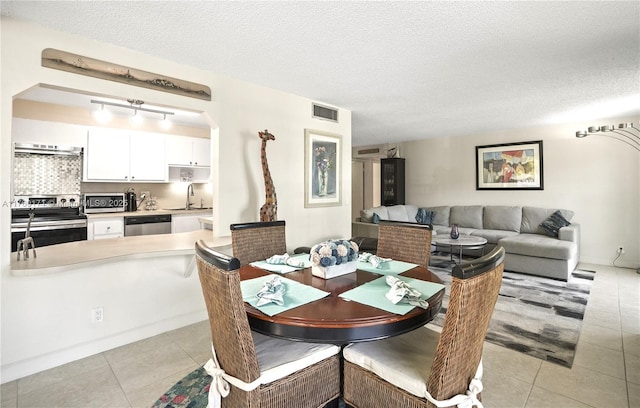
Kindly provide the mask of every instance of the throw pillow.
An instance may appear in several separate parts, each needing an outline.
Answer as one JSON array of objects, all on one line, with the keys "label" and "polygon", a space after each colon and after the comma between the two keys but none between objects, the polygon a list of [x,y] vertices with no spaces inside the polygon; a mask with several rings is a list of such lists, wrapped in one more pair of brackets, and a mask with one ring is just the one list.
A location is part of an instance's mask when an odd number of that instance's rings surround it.
[{"label": "throw pillow", "polygon": [[420,224],[432,224],[433,220],[434,212],[426,209],[427,208],[419,208],[415,217],[416,222]]},{"label": "throw pillow", "polygon": [[559,229],[566,226],[571,225],[571,223],[565,219],[559,210],[557,210],[552,214],[544,221],[540,225],[547,235],[554,237],[558,237],[558,233]]},{"label": "throw pillow", "polygon": [[380,216],[376,213],[374,213],[372,218],[372,222],[375,224],[379,224],[380,220]]}]

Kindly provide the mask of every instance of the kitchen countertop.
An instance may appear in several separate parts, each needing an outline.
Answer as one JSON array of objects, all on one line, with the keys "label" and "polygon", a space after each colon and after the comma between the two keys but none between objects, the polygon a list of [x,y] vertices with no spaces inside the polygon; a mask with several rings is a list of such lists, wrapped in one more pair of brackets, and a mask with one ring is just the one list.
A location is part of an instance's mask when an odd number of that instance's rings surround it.
[{"label": "kitchen countertop", "polygon": [[148,210],[141,210],[133,212],[117,212],[95,213],[86,214],[87,219],[108,218],[115,217],[134,216],[157,215],[169,214],[174,215],[184,215],[191,214],[195,215],[200,214],[211,214],[213,210],[210,208],[200,209],[196,207],[189,210],[167,210],[163,209],[147,211]]},{"label": "kitchen countertop", "polygon": [[[212,231],[202,229],[197,231],[169,234],[134,236],[97,240],[91,240],[79,241],[36,248],[37,257],[33,257],[32,250],[28,260],[16,261],[17,256],[16,252],[11,253],[11,274],[15,276],[26,276],[39,275],[63,272],[72,269],[128,259],[195,254],[195,241],[202,239],[209,246],[223,253],[231,254],[231,236],[219,237],[213,236]],[[195,212],[193,210],[183,212]]]}]

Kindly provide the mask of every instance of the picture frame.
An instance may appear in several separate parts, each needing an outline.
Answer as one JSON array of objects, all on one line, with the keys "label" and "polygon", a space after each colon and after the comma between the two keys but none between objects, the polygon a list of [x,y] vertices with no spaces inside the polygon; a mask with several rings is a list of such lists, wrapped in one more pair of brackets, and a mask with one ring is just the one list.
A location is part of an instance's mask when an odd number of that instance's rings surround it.
[{"label": "picture frame", "polygon": [[539,140],[514,143],[476,146],[476,190],[544,190],[543,167],[543,142]]},{"label": "picture frame", "polygon": [[341,166],[342,144],[342,139],[341,135],[309,129],[305,129],[305,148],[304,191],[305,197],[304,204],[305,208],[336,206],[341,206],[342,188]]}]

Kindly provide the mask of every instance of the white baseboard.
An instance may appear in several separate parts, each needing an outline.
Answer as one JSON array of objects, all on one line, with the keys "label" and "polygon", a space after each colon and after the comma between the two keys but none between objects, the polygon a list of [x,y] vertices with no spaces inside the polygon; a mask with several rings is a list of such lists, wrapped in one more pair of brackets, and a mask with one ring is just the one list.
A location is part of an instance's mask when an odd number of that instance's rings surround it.
[{"label": "white baseboard", "polygon": [[59,350],[35,357],[0,366],[0,383],[5,383],[84,358],[166,332],[200,322],[208,318],[206,310],[201,310],[167,319],[94,341]]}]

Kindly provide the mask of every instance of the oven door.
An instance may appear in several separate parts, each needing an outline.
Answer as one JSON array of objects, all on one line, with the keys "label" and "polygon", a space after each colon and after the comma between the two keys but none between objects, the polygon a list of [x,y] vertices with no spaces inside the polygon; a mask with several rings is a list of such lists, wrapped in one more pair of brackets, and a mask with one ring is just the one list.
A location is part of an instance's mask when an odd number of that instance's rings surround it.
[{"label": "oven door", "polygon": [[[86,222],[80,222],[73,225],[58,225],[38,226],[34,224],[31,225],[30,235],[33,239],[36,248],[52,245],[83,240],[87,240],[87,231]],[[11,252],[17,251],[17,242],[25,237],[26,228],[11,228]]]}]

